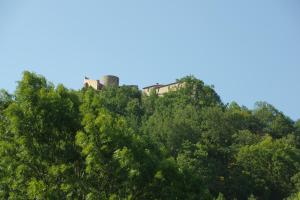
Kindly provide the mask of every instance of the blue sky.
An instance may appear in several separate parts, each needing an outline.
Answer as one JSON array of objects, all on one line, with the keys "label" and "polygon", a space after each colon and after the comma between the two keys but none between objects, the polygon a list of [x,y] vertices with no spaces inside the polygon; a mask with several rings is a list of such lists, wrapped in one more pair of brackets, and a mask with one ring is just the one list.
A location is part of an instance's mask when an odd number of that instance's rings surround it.
[{"label": "blue sky", "polygon": [[168,83],[186,75],[193,75],[210,85],[214,85],[216,90],[224,102],[235,101],[250,108],[258,101],[267,101],[296,121],[300,116],[300,23],[300,0],[229,0],[225,1],[207,0],[111,0],[107,1],[95,0],[80,1],[76,0],[0,0],[0,87],[13,92],[16,86],[16,81],[20,79],[22,71],[27,70],[46,76],[48,80],[56,84],[61,83],[70,88],[79,89],[82,85],[84,75],[96,79],[105,74],[119,75],[121,84],[137,84],[140,88],[155,83]]}]

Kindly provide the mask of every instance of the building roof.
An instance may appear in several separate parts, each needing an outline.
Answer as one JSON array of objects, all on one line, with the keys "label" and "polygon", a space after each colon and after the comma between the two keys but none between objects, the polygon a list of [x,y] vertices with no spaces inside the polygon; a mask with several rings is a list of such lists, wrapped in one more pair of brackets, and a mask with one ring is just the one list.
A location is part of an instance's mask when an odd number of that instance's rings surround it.
[{"label": "building roof", "polygon": [[164,84],[166,85],[158,84],[157,84],[145,87],[142,89],[154,88],[152,87],[159,88],[171,85],[177,84],[180,82],[172,82],[174,83]]},{"label": "building roof", "polygon": [[143,88],[143,89],[152,88],[154,88],[152,87],[159,88],[165,86],[160,84],[156,83],[158,84],[148,86]]},{"label": "building roof", "polygon": [[163,87],[166,86],[177,84],[180,82],[174,82],[172,83],[168,83],[170,84],[163,85]]}]

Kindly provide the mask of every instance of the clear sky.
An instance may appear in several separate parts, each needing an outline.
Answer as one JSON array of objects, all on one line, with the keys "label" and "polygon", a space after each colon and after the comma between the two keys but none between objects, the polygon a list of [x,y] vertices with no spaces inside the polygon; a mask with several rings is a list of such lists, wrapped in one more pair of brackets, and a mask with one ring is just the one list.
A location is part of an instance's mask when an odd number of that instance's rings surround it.
[{"label": "clear sky", "polygon": [[27,70],[43,75],[54,84],[61,83],[70,88],[77,89],[81,88],[84,76],[96,79],[105,74],[112,74],[120,77],[121,84],[137,84],[140,88],[155,83],[168,83],[187,75],[193,75],[210,85],[214,85],[216,90],[225,103],[235,101],[252,109],[255,101],[267,101],[296,121],[300,116],[300,0],[185,0],[41,0],[0,0],[0,88],[13,92],[16,85],[16,81],[20,79],[22,71]]}]

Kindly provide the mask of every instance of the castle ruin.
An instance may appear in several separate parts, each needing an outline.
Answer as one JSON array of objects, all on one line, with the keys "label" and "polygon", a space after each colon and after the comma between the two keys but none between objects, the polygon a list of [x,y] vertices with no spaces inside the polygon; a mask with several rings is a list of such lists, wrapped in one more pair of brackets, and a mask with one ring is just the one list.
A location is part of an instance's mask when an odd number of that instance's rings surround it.
[{"label": "castle ruin", "polygon": [[90,79],[87,77],[84,78],[84,87],[91,87],[95,89],[96,90],[100,90],[105,87],[118,86],[119,86],[119,78],[116,76],[110,75],[106,75],[101,78],[101,82],[100,80],[94,80]]},{"label": "castle ruin", "polygon": [[147,95],[149,96],[151,92],[151,91],[155,91],[155,93],[159,96],[161,96],[168,92],[175,91],[185,86],[185,83],[177,82],[173,82],[175,83],[165,84],[167,85],[158,84],[158,83],[154,85],[148,86],[143,88],[143,92]]},{"label": "castle ruin", "polygon": [[[101,78],[101,82],[100,80],[94,80],[90,79],[87,77],[85,77],[84,82],[84,87],[91,87],[95,89],[96,90],[100,90],[105,87],[115,86],[119,86],[119,78],[116,76],[110,75],[106,75]],[[177,82],[173,82],[175,83],[165,84],[166,85],[160,84],[157,83],[157,84],[149,86],[143,88],[143,93],[148,96],[150,95],[151,91],[153,91],[159,96],[161,96],[168,92],[175,91],[185,86],[185,83]]]}]

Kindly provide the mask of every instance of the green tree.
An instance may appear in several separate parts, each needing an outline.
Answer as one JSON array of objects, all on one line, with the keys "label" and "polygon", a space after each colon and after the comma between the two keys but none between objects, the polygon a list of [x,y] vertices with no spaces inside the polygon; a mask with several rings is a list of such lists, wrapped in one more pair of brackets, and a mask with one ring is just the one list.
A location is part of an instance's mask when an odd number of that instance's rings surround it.
[{"label": "green tree", "polygon": [[258,119],[259,119],[263,126],[262,132],[266,134],[270,134],[272,137],[276,138],[280,138],[285,136],[291,133],[293,133],[294,129],[294,125],[292,120],[284,115],[282,112],[280,112],[275,108],[271,105],[265,102],[257,102],[256,104],[256,108],[254,111],[254,116]]},{"label": "green tree", "polygon": [[[82,105],[81,110],[83,114],[83,123],[84,129],[78,132],[76,138],[76,143],[82,148],[81,153],[85,160],[86,186],[87,193],[86,196],[92,199],[107,199],[111,198],[140,199],[154,199],[168,197],[172,199],[183,195],[174,184],[179,186],[183,183],[175,177],[180,177],[176,164],[172,159],[164,159],[159,151],[155,150],[154,146],[146,141],[130,127],[127,118],[118,114],[109,111],[100,104],[94,104],[98,96],[94,93],[96,99],[90,100],[92,91],[88,95]],[[92,105],[93,109],[90,109]]]},{"label": "green tree", "polygon": [[49,198],[61,198],[65,197],[74,198],[80,196],[80,184],[76,185],[79,174],[75,167],[80,161],[80,157],[76,150],[75,141],[75,134],[80,127],[79,106],[79,101],[77,96],[62,86],[55,88],[52,84],[48,83],[44,77],[28,72],[24,72],[23,78],[18,84],[14,101],[5,109],[4,116],[7,120],[5,129],[2,128],[1,133],[0,154],[2,159],[0,164],[3,171],[2,188],[6,188],[0,194],[5,198],[17,199],[24,198],[32,199]]},{"label": "green tree", "polygon": [[270,136],[266,136],[264,140],[257,144],[251,145],[246,145],[240,149],[236,157],[237,161],[237,167],[240,168],[241,172],[244,177],[244,182],[240,182],[247,190],[239,195],[254,194],[260,198],[269,199],[281,199],[288,196],[293,190],[293,185],[291,182],[291,178],[299,171],[300,157],[300,151],[287,139],[281,139],[273,140]]},{"label": "green tree", "polygon": [[15,92],[10,94],[4,90],[0,90],[0,199],[153,199],[270,199],[298,199],[300,189],[300,121],[295,122],[271,105],[264,102],[257,103],[256,108],[251,110],[234,102],[224,105],[212,86],[205,85],[203,81],[199,80],[191,75],[177,80],[183,87],[160,96],[153,91],[149,96],[145,95],[134,86],[105,87],[99,91],[87,87],[77,91],[69,90],[62,85],[54,86],[43,77],[34,73],[24,72]]}]

